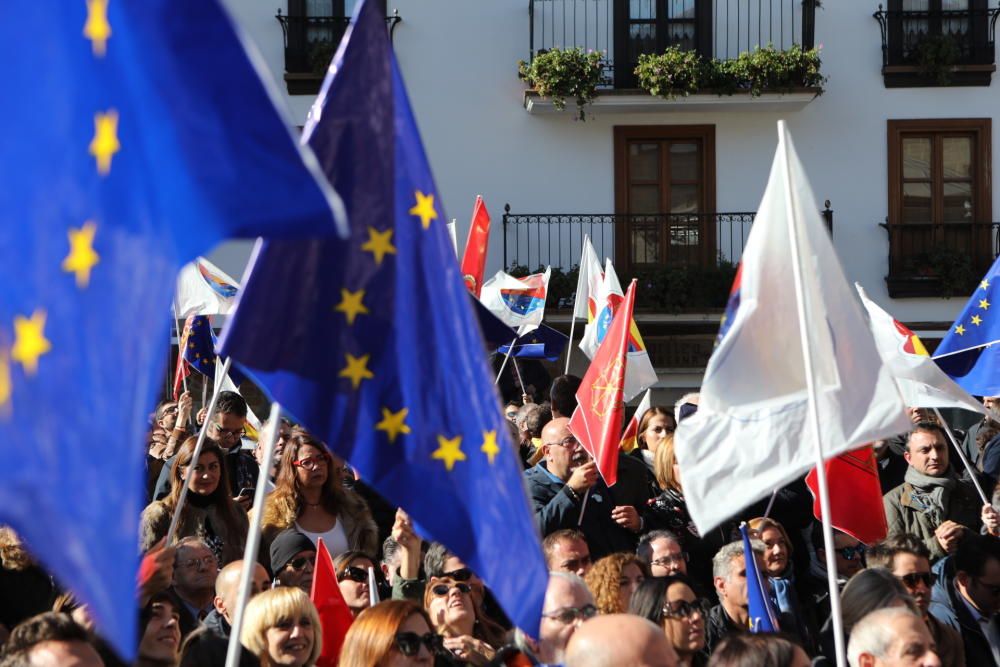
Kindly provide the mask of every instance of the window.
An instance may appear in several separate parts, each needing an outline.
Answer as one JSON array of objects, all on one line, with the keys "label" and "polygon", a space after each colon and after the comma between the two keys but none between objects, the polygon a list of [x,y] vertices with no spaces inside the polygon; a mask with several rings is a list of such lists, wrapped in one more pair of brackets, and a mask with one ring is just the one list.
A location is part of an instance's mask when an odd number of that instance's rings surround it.
[{"label": "window", "polygon": [[285,39],[285,77],[290,94],[308,94],[317,92],[328,65],[345,32],[350,20],[348,12],[353,4],[353,0],[288,0],[288,15],[284,16],[279,13],[277,18],[281,22]]},{"label": "window", "polygon": [[715,185],[714,125],[697,126],[648,126],[615,128],[616,173],[616,244],[617,262],[632,267],[657,264],[687,265],[714,262],[715,234],[714,223]]},{"label": "window", "polygon": [[991,119],[919,120],[888,120],[889,190],[890,276],[934,276],[934,256],[944,251],[953,251],[970,258],[978,276],[992,261],[992,212],[990,174]]},{"label": "window", "polygon": [[[634,71],[641,54],[660,53],[672,45],[685,50],[699,50],[698,20],[710,17],[710,8],[704,1],[694,0],[627,0],[615,6],[619,16],[616,40],[619,50],[614,60],[622,65],[615,67],[615,85],[619,88],[633,88],[637,86]],[[707,41],[709,34],[701,34],[702,39]],[[707,43],[704,48],[707,52]]]}]

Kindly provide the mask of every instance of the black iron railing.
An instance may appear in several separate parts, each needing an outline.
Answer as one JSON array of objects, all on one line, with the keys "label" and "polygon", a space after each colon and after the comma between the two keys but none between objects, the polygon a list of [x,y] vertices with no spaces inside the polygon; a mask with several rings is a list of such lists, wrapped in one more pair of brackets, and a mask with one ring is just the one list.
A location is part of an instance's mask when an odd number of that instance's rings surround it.
[{"label": "black iron railing", "polygon": [[741,53],[769,45],[785,50],[795,43],[808,50],[814,46],[816,0],[674,0],[667,2],[651,0],[529,0],[529,58],[543,50],[574,47],[606,53],[606,86],[618,88],[636,88],[634,72],[640,54],[659,53],[671,46],[698,51],[704,58],[733,59]]},{"label": "black iron railing", "polygon": [[884,67],[909,65],[927,68],[945,68],[958,65],[989,65],[994,63],[995,56],[994,49],[995,28],[1000,12],[1000,8],[933,11],[885,11],[880,5],[874,16],[880,24]]},{"label": "black iron railing", "polygon": [[[283,31],[285,49],[285,72],[292,74],[314,74],[321,77],[325,72],[350,22],[350,16],[315,16],[283,15],[279,7],[276,17]],[[398,13],[385,17],[391,36],[393,29],[401,20]]]},{"label": "black iron railing", "polygon": [[879,223],[887,231],[889,239],[888,274],[889,278],[923,278],[934,277],[965,265],[977,277],[983,275],[1000,252],[1000,222],[951,222],[942,224],[922,223]]}]

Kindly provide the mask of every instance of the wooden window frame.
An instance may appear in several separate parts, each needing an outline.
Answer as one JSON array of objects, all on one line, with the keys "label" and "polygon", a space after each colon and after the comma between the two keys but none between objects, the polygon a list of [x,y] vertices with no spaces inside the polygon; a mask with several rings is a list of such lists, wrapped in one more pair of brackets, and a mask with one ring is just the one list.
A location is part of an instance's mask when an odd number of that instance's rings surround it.
[{"label": "wooden window frame", "polygon": [[[621,215],[628,214],[628,146],[630,141],[643,140],[654,141],[696,139],[702,142],[701,174],[703,214],[710,216],[716,213],[716,185],[715,124],[689,125],[614,126],[615,213]],[[615,245],[616,265],[624,267],[625,272],[632,270],[629,230],[615,226]],[[702,262],[706,263],[714,261],[716,241],[714,224],[707,224],[705,229]],[[666,243],[668,239],[662,239],[660,243]]]}]

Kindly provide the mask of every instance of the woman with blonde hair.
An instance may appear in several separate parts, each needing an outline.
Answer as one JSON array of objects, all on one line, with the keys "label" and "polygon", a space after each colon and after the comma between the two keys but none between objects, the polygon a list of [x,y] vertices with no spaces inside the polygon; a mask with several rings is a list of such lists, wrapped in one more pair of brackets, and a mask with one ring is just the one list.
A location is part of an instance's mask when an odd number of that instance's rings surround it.
[{"label": "woman with blonde hair", "polygon": [[280,587],[265,591],[251,598],[244,611],[244,622],[240,637],[241,644],[258,658],[262,667],[272,667],[278,665],[293,667],[309,667],[315,664],[322,650],[322,629],[317,610],[307,595],[298,588]]},{"label": "woman with blonde hair", "polygon": [[599,613],[604,614],[624,613],[628,610],[631,597],[644,580],[651,577],[648,566],[633,553],[613,553],[597,561],[587,573],[584,578],[593,596]]},{"label": "woman with blonde hair", "polygon": [[781,523],[767,517],[757,517],[747,522],[751,537],[760,540],[764,546],[763,572],[770,580],[771,597],[780,616],[780,624],[783,630],[794,635],[810,650],[814,649],[816,629],[811,621],[811,611],[802,606],[797,590],[792,559],[793,549],[789,535]]},{"label": "woman with blonde hair", "polygon": [[293,527],[316,543],[321,536],[332,557],[347,551],[360,551],[374,556],[378,549],[378,529],[367,504],[357,493],[344,487],[342,463],[330,454],[325,445],[300,427],[294,427],[285,445],[273,491],[268,495],[262,519],[263,553],[268,553],[270,543],[279,532]]},{"label": "woman with blonde hair", "polygon": [[220,567],[242,558],[248,526],[247,514],[231,497],[224,452],[216,443],[205,440],[197,464],[191,467],[191,461],[198,439],[192,436],[184,442],[177,454],[170,473],[171,491],[164,499],[150,503],[141,514],[140,547],[144,553],[166,536],[184,484],[188,485],[188,492],[178,525],[176,539],[192,536],[202,539],[215,555]]},{"label": "woman with blonde hair", "polygon": [[426,611],[410,600],[391,600],[382,602],[362,612],[355,620],[345,637],[340,656],[339,667],[411,667],[433,664],[435,654],[442,649],[442,638],[434,632],[429,616]]},{"label": "woman with blonde hair", "polygon": [[459,659],[473,665],[481,666],[489,664],[503,643],[503,629],[484,614],[470,584],[453,578],[431,576],[424,591],[424,608],[427,612],[434,631],[443,637],[443,647],[452,653]]}]

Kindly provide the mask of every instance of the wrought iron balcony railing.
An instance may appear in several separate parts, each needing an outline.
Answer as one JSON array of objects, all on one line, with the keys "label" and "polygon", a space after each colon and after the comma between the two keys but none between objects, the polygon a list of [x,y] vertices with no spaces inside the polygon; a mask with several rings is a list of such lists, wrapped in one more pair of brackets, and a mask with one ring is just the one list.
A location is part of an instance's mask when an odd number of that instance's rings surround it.
[{"label": "wrought iron balcony railing", "polygon": [[529,0],[529,57],[547,49],[576,47],[607,53],[606,79],[608,88],[636,88],[634,72],[640,54],[659,53],[672,45],[696,51],[704,58],[733,59],[743,52],[770,45],[784,50],[796,44],[807,50],[814,46],[816,0],[673,0],[666,2],[654,0]]},{"label": "wrought iron balcony railing", "polygon": [[[960,292],[973,285],[986,272],[1000,252],[1000,222],[950,222],[942,224],[922,223],[879,223],[887,232],[889,240],[888,273],[886,280],[890,290],[890,296],[950,296],[955,289]],[[942,295],[942,289],[949,293]]]}]

